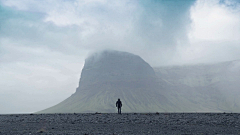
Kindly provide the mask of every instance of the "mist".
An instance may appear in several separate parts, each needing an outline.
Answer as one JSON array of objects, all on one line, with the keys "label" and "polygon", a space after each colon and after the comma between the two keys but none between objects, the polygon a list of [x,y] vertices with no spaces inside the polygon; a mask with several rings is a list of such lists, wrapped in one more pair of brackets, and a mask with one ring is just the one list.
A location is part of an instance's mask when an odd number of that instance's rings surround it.
[{"label": "mist", "polygon": [[153,67],[196,64],[203,63],[212,63],[236,60],[240,59],[240,3],[236,0],[194,0],[184,1],[172,0],[168,1],[164,0],[153,0],[149,1],[141,0],[123,0],[119,1],[103,0],[73,0],[69,1],[61,0],[60,1],[54,0],[50,1],[26,0],[21,1],[9,0],[0,0],[0,95],[0,113],[14,113],[35,112],[46,108],[56,104],[73,94],[78,86],[81,70],[84,65],[84,61],[91,53],[106,50],[111,50],[124,51],[138,55],[141,57]]}]

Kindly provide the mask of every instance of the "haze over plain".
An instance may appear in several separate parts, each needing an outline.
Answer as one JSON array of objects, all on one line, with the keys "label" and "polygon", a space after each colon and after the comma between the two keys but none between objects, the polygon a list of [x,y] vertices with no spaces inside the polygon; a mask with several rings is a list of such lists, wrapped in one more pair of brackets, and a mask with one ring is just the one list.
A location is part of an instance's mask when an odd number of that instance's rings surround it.
[{"label": "haze over plain", "polygon": [[56,104],[68,97],[74,92],[78,86],[79,77],[86,57],[93,52],[106,49],[111,49],[133,53],[140,56],[153,67],[161,66],[203,63],[216,63],[216,62],[240,59],[240,25],[240,5],[238,0],[209,0],[211,1],[199,0],[180,1],[174,0],[169,1],[161,0],[157,1],[131,0],[116,1],[106,0],[73,0],[69,1],[61,0],[44,1],[30,0],[17,1],[13,0],[0,0],[0,95],[0,113],[12,113],[33,112],[41,110]]}]

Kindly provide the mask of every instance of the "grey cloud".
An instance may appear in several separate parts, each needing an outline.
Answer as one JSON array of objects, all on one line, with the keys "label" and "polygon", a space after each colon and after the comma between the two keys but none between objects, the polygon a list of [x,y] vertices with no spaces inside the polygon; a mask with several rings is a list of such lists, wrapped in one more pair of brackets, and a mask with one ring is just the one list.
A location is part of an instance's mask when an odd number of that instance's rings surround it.
[{"label": "grey cloud", "polygon": [[[173,1],[150,1],[146,2],[142,1],[138,3],[134,1],[134,2],[126,4],[122,6],[117,6],[115,9],[108,5],[103,5],[101,4],[89,6],[89,9],[83,10],[70,10],[70,15],[78,16],[82,19],[84,23],[78,24],[68,25],[60,27],[54,25],[55,22],[44,22],[44,18],[48,18],[51,17],[51,9],[44,7],[48,11],[43,11],[44,15],[35,12],[31,13],[25,13],[25,11],[16,11],[11,14],[12,18],[5,21],[4,27],[2,30],[2,37],[13,39],[27,46],[29,45],[33,47],[46,47],[52,50],[70,54],[77,54],[79,50],[83,49],[91,51],[110,49],[120,50],[134,53],[141,56],[153,65],[162,65],[171,63],[172,57],[176,52],[175,48],[178,44],[185,45],[188,43],[187,38],[188,27],[190,23],[189,10],[188,10],[194,1],[183,2]],[[73,4],[68,2],[66,8],[76,8]],[[57,7],[52,8],[60,12],[61,7],[58,3]],[[15,17],[17,13],[19,17]],[[168,56],[167,60],[164,56]],[[120,8],[126,8],[124,10]]]}]

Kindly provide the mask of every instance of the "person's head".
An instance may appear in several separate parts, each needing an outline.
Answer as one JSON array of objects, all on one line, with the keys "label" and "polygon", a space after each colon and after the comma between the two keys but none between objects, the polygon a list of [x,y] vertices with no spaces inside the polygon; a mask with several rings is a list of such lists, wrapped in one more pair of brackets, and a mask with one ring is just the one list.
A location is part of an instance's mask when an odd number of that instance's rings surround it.
[{"label": "person's head", "polygon": [[120,101],[120,98],[118,98],[118,101]]}]

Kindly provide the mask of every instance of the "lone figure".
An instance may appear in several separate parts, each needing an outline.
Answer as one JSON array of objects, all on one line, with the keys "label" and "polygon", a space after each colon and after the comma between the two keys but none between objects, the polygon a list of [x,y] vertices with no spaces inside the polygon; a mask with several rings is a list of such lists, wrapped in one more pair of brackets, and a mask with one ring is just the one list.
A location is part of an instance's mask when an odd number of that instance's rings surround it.
[{"label": "lone figure", "polygon": [[116,107],[118,108],[118,114],[122,114],[121,113],[122,102],[120,101],[120,97],[116,103]]}]

